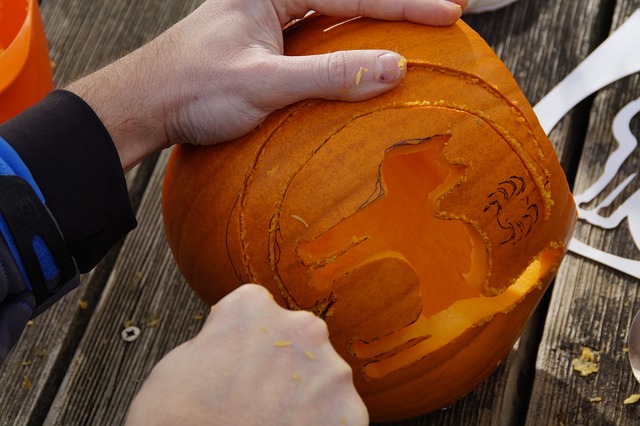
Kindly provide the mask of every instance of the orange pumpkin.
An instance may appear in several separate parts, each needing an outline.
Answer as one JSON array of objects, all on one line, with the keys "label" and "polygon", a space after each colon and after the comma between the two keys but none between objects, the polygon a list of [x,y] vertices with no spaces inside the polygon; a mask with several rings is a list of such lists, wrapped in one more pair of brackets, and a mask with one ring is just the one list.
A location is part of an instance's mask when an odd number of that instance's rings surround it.
[{"label": "orange pumpkin", "polygon": [[168,164],[163,191],[163,213],[169,244],[185,278],[203,300],[212,304],[242,283],[255,282],[267,287],[286,308],[310,310],[326,320],[334,347],[353,367],[355,383],[376,422],[411,417],[444,407],[466,394],[485,379],[510,350],[555,273],[564,254],[576,217],[574,202],[552,146],[512,76],[486,43],[462,22],[444,29],[399,22],[317,17],[285,33],[286,54],[303,55],[346,49],[378,48],[396,50],[408,59],[408,71],[402,86],[366,102],[351,103],[308,99],[271,115],[261,127],[239,140],[210,147],[177,146]]}]

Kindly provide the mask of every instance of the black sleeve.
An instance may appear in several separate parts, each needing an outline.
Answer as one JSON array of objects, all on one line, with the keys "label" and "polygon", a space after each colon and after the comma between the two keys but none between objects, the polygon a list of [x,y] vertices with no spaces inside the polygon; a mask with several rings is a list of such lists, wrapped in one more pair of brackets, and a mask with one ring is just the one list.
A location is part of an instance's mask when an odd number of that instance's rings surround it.
[{"label": "black sleeve", "polygon": [[63,235],[71,254],[76,261],[80,272],[86,272],[95,266],[108,250],[137,225],[130,202],[120,160],[110,135],[91,107],[75,94],[62,90],[56,90],[48,95],[45,99],[18,116],[0,125],[0,134],[15,150],[29,169],[42,192],[47,204]]}]

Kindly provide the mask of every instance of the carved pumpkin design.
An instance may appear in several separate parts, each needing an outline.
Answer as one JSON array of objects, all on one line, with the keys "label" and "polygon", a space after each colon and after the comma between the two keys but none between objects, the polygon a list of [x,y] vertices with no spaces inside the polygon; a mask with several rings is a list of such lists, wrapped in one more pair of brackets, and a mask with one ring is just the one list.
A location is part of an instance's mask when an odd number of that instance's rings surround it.
[{"label": "carved pumpkin design", "polygon": [[554,151],[528,103],[508,71],[484,41],[462,22],[447,28],[426,27],[404,22],[315,17],[285,33],[286,54],[301,55],[348,49],[384,48],[398,51],[408,59],[408,73],[401,86],[375,99],[356,103],[309,100],[273,113],[256,131],[233,142],[210,147],[176,146],[167,168],[163,192],[163,213],[169,242],[180,269],[200,297],[211,305],[245,281],[263,284],[286,308],[310,310],[326,320],[334,347],[353,366],[355,382],[374,420],[395,420],[419,415],[451,404],[485,379],[510,350],[556,271],[575,223],[575,206]]}]

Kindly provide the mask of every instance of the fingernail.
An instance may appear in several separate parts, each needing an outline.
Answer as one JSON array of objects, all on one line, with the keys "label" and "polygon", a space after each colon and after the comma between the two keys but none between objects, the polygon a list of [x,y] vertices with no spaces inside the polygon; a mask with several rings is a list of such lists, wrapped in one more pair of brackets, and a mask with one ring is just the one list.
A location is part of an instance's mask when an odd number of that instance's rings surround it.
[{"label": "fingernail", "polygon": [[405,58],[400,55],[391,53],[385,53],[377,58],[376,65],[376,80],[381,83],[391,84],[396,82],[405,74],[407,62]]},{"label": "fingernail", "polygon": [[464,7],[460,4],[460,0],[441,0],[442,6],[446,7],[457,14],[458,18],[461,16],[463,11],[466,7],[466,3],[465,2]]},{"label": "fingernail", "polygon": [[457,8],[461,9],[462,7],[461,3],[460,5],[460,0],[443,0],[442,3],[452,8]]}]

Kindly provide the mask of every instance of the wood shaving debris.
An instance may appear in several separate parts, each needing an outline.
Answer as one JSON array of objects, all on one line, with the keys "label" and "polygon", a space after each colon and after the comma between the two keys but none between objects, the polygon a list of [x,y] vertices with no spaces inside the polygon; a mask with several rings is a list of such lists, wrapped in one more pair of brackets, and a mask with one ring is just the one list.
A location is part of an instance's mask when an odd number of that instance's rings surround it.
[{"label": "wood shaving debris", "polygon": [[360,67],[355,77],[355,84],[358,85],[360,84],[363,73],[368,72],[368,69],[364,67]]},{"label": "wood shaving debris", "polygon": [[273,343],[273,346],[278,347],[285,347],[290,346],[292,345],[292,341],[286,340],[278,340]]},{"label": "wood shaving debris", "polygon": [[292,380],[299,381],[300,381],[300,378],[299,374],[295,373],[297,374],[293,374],[292,378],[294,379]]},{"label": "wood shaving debris", "polygon": [[592,397],[588,399],[590,400],[589,401],[593,403],[601,402],[602,401],[602,397]]},{"label": "wood shaving debris", "polygon": [[279,169],[279,165],[276,164],[276,165],[272,167],[272,168],[267,171],[267,175],[268,177],[272,177],[278,173]]},{"label": "wood shaving debris", "polygon": [[598,363],[599,359],[599,354],[587,347],[583,347],[581,354],[579,358],[575,358],[570,362],[574,370],[580,373],[581,376],[585,377],[591,374],[599,372],[599,367]]},{"label": "wood shaving debris", "polygon": [[631,395],[622,402],[626,405],[630,404],[634,404],[640,401],[640,394],[633,394]]},{"label": "wood shaving debris", "polygon": [[144,271],[140,270],[136,272],[133,277],[133,283],[136,285],[140,283],[141,282],[144,275]]},{"label": "wood shaving debris", "polygon": [[312,360],[316,360],[316,358],[314,354],[310,351],[305,351],[305,355],[306,355],[308,359]]},{"label": "wood shaving debris", "polygon": [[23,376],[22,387],[23,389],[27,390],[31,389],[32,385],[32,381],[31,380],[27,375]]},{"label": "wood shaving debris", "polygon": [[84,300],[80,300],[78,303],[79,309],[84,310],[86,310],[87,309],[89,305],[88,301]]},{"label": "wood shaving debris", "polygon": [[152,314],[147,320],[146,319],[145,326],[149,328],[153,328],[157,326],[160,322],[160,319],[158,315],[157,314]]},{"label": "wood shaving debris", "polygon": [[301,217],[297,215],[293,214],[292,213],[291,217],[296,220],[300,221],[306,228],[309,228],[309,226],[307,222]]},{"label": "wood shaving debris", "polygon": [[269,333],[269,329],[266,327],[260,327],[260,331],[265,334],[268,334]]}]

